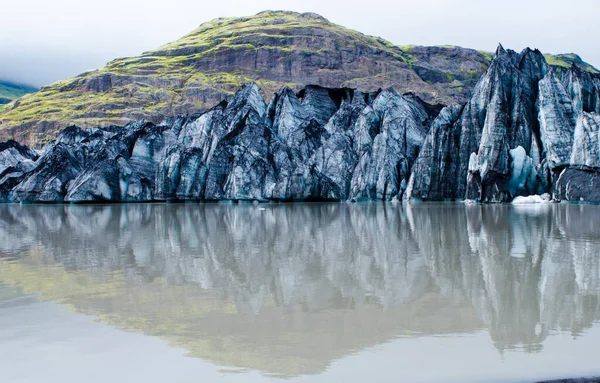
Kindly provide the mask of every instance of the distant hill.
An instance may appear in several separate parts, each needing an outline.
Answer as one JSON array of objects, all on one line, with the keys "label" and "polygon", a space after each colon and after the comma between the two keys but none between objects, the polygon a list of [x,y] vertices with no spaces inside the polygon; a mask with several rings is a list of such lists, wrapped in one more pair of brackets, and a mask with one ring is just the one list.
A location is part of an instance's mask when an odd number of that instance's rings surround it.
[{"label": "distant hill", "polygon": [[18,84],[11,82],[0,80],[0,105],[9,103],[21,97],[26,94],[31,93],[38,91],[38,89],[31,86],[26,85]]},{"label": "distant hill", "polygon": [[572,53],[567,54],[558,54],[554,55],[550,54],[546,54],[544,55],[548,63],[552,65],[563,67],[569,67],[574,65],[591,73],[600,74],[600,71],[591,65],[583,61],[579,55]]},{"label": "distant hill", "polygon": [[[474,85],[487,68],[492,58],[490,53],[452,46],[431,47],[413,46],[399,47],[381,38],[369,36],[332,23],[317,14],[280,11],[266,11],[250,17],[217,19],[206,23],[182,38],[139,56],[113,60],[103,68],[52,84],[5,106],[0,115],[0,140],[13,137],[24,143],[37,146],[53,138],[61,128],[73,124],[85,127],[120,125],[136,120],[159,122],[166,116],[205,110],[228,98],[243,84],[253,81],[259,85],[264,97],[268,99],[285,85],[297,91],[307,85],[318,85],[331,88],[348,87],[368,92],[391,86],[401,93],[411,92],[430,103],[449,104],[466,102],[471,95]],[[568,65],[568,56],[557,60],[558,65]]]}]

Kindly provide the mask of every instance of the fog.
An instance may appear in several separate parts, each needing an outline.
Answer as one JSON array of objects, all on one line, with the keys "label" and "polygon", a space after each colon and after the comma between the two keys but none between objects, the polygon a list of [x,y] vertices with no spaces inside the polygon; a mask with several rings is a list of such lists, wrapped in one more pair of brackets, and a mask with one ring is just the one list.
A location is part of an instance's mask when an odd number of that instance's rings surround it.
[{"label": "fog", "polygon": [[280,9],[319,13],[334,22],[367,34],[380,36],[396,44],[439,45],[455,45],[493,51],[500,41],[507,48],[520,50],[526,47],[538,48],[546,53],[563,53],[574,52],[593,65],[600,67],[600,54],[595,39],[600,33],[600,25],[597,21],[599,6],[597,0],[573,0],[568,3],[555,0],[506,0],[494,3],[476,0],[373,0],[368,2],[351,0],[324,2],[320,0],[288,1],[257,0],[250,2],[238,0],[207,1],[191,0],[98,0],[23,0],[9,2],[5,0],[0,15],[0,78],[40,86],[96,68],[117,57],[134,56],[185,35],[202,23],[218,17],[252,15],[267,9]]}]

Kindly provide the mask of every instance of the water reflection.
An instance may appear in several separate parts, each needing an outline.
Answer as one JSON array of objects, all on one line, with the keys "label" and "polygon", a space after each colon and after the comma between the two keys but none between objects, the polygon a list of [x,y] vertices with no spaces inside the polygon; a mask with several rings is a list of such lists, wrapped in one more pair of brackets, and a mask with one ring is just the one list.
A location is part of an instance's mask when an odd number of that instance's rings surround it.
[{"label": "water reflection", "polygon": [[336,358],[401,337],[470,333],[486,328],[499,352],[517,348],[530,352],[542,352],[545,339],[558,329],[578,336],[600,319],[600,208],[595,206],[557,205],[529,207],[428,204],[409,206],[389,204],[205,205],[153,205],[67,206],[0,205],[0,283],[71,307],[118,327],[167,339],[171,344],[186,348],[191,356],[203,358],[222,365],[250,368],[285,376],[320,373]]}]

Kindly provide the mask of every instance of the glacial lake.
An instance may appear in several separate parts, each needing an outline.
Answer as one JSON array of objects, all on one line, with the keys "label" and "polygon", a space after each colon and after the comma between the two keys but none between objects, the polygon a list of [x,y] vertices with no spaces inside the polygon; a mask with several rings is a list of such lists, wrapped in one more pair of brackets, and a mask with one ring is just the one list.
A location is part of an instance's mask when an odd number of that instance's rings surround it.
[{"label": "glacial lake", "polygon": [[315,203],[311,204],[237,204],[23,205],[0,204],[0,381],[5,382],[343,382],[529,382],[546,379],[600,375],[600,206],[552,204],[487,206],[456,204]]}]

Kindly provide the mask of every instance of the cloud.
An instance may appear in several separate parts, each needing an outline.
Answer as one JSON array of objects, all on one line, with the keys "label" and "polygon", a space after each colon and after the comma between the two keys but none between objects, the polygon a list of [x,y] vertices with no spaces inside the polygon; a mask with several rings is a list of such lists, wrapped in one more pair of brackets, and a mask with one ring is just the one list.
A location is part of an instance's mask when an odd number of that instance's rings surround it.
[{"label": "cloud", "polygon": [[597,0],[571,0],[568,5],[558,0],[506,0],[501,3],[475,0],[404,0],[338,1],[306,0],[302,2],[282,0],[257,0],[250,2],[238,0],[207,1],[189,0],[156,1],[148,0],[104,0],[100,1],[60,0],[23,0],[3,5],[0,25],[0,77],[41,86],[98,67],[117,57],[138,55],[184,35],[203,22],[222,16],[246,16],[268,9],[285,9],[320,13],[332,21],[368,34],[380,36],[398,44],[443,45],[457,45],[493,51],[498,43],[502,42],[504,46],[518,50],[528,46],[550,53],[576,52],[593,65],[600,66],[600,52],[596,48],[596,36],[600,35],[600,24],[596,19]]}]

